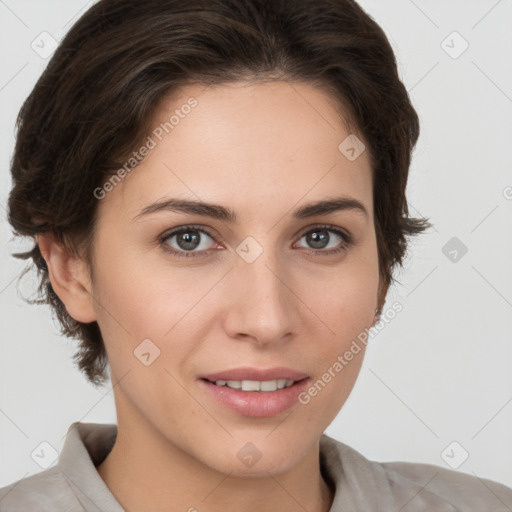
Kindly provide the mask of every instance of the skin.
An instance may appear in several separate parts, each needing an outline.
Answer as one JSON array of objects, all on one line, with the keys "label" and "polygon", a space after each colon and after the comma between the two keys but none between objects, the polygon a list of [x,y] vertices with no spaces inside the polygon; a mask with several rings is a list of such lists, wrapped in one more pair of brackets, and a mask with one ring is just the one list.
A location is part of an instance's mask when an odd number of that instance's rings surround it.
[{"label": "skin", "polygon": [[[200,375],[243,366],[266,368],[284,366],[305,372],[315,381],[347,350],[358,334],[373,325],[386,291],[379,278],[373,207],[371,166],[367,151],[351,162],[337,148],[349,134],[331,98],[309,83],[250,83],[243,82],[214,87],[188,86],[162,104],[153,124],[164,121],[192,95],[199,103],[149,154],[144,161],[100,201],[93,250],[93,274],[92,278],[83,259],[66,253],[49,235],[40,235],[38,241],[49,268],[51,283],[72,317],[83,322],[98,321],[104,340],[110,365],[118,422],[118,438],[111,452],[97,470],[124,510],[140,512],[202,510],[227,512],[281,510],[329,511],[334,496],[320,472],[319,439],[346,401],[356,381],[365,354],[363,348],[307,405],[299,404],[275,417],[251,418],[227,409],[203,390],[197,380]],[[234,224],[194,214],[162,211],[132,220],[145,206],[167,197],[208,201],[234,210],[240,219]],[[299,220],[292,218],[293,211],[304,204],[343,195],[358,199],[367,210],[367,217],[357,210],[349,209]],[[159,243],[159,235],[190,224],[208,231],[195,251],[196,257],[177,257],[164,248],[186,252],[176,236]],[[325,223],[350,233],[354,242],[337,254],[324,255],[320,252],[342,246],[342,240],[332,231],[326,249],[313,245],[308,233]],[[264,251],[253,263],[247,263],[235,250],[248,235],[254,238]],[[149,366],[143,365],[133,352],[148,337],[161,352]],[[242,464],[236,454],[248,441],[254,444],[263,456],[251,468]]]}]

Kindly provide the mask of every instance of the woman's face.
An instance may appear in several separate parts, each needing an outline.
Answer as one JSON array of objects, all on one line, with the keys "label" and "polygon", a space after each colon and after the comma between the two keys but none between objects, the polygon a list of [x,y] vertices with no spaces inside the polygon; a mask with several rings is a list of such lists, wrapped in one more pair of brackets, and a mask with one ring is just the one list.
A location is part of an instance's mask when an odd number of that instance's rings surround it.
[{"label": "woman's face", "polygon": [[[249,475],[284,472],[317,448],[319,437],[335,417],[352,390],[363,360],[364,347],[348,362],[344,355],[358,335],[373,324],[379,289],[378,259],[373,214],[371,167],[367,151],[350,150],[350,139],[338,147],[349,136],[328,96],[309,84],[279,82],[270,84],[237,83],[215,87],[189,86],[162,106],[155,118],[145,161],[130,172],[99,201],[98,221],[94,244],[93,308],[104,338],[114,385],[119,427],[125,437],[143,431],[218,471]],[[204,379],[224,372],[234,388],[242,381],[266,381],[262,388],[272,390],[278,379],[300,381],[287,390],[251,391],[219,386]],[[316,203],[344,198],[337,209],[307,208]],[[277,373],[252,374],[248,371],[277,369]],[[243,382],[243,389],[253,389],[259,383]],[[207,203],[211,206],[193,206],[178,202]]]}]

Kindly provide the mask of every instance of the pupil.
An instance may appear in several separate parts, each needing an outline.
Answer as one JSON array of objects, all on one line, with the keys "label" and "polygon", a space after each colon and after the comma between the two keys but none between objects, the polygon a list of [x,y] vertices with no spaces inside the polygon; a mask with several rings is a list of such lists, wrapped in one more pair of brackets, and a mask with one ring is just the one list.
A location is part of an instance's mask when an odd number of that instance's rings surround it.
[{"label": "pupil", "polygon": [[[190,250],[196,248],[199,242],[199,236],[197,231],[188,231],[178,235],[178,244],[182,249],[186,250]],[[191,235],[189,233],[196,233]]]},{"label": "pupil", "polygon": [[326,230],[320,230],[311,232],[309,238],[308,242],[315,248],[323,248],[328,244],[329,236]]}]

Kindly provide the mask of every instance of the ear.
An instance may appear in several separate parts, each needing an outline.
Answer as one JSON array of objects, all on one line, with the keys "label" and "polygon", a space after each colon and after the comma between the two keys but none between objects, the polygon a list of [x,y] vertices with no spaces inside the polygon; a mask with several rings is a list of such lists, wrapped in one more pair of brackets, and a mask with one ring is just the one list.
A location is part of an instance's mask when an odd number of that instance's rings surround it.
[{"label": "ear", "polygon": [[35,235],[41,253],[46,262],[50,281],[53,289],[63,303],[69,315],[78,322],[89,323],[96,320],[92,292],[92,288],[89,274],[86,263],[80,258],[71,254],[49,233]]}]

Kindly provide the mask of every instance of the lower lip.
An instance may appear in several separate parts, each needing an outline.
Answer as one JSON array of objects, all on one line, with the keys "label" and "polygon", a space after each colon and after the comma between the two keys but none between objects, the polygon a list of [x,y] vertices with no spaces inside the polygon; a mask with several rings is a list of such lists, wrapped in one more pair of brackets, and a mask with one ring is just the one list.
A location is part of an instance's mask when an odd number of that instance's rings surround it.
[{"label": "lower lip", "polygon": [[226,386],[218,386],[208,381],[201,379],[199,381],[206,391],[214,396],[220,403],[242,415],[252,417],[269,417],[277,415],[283,412],[295,404],[298,400],[300,393],[304,391],[308,384],[309,377],[295,383],[290,387],[268,392],[244,391],[230,388]]}]

